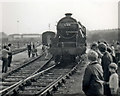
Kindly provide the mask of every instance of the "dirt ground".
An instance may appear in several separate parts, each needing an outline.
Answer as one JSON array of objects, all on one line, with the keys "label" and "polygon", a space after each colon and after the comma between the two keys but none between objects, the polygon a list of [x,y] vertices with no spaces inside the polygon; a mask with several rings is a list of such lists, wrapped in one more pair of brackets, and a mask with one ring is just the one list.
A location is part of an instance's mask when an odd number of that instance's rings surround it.
[{"label": "dirt ground", "polygon": [[87,65],[86,62],[83,62],[83,63],[79,65],[75,74],[70,77],[70,79],[67,79],[65,85],[64,85],[58,89],[58,91],[53,95],[56,96],[84,96],[84,94],[82,90],[82,81],[84,73],[84,71]]}]

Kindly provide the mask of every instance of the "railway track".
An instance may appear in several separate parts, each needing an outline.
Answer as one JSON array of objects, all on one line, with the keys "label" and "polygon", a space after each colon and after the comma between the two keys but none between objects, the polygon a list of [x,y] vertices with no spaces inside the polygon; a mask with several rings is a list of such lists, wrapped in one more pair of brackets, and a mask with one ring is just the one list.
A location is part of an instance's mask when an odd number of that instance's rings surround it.
[{"label": "railway track", "polygon": [[[19,49],[16,49],[12,51],[12,55],[14,55],[22,52],[27,50],[27,48],[23,48]],[[0,57],[0,61],[2,59],[1,55]]]},{"label": "railway track", "polygon": [[38,56],[38,57],[31,60],[32,61],[27,62],[21,66],[4,75],[2,78],[1,83],[0,81],[0,86],[2,86],[1,91],[0,89],[0,94],[4,95],[4,93],[5,93],[15,86],[20,82],[30,76],[38,72],[39,72],[40,69],[47,64],[50,63],[50,62],[52,58],[51,58],[47,60],[44,59],[44,55],[40,56]]},{"label": "railway track", "polygon": [[27,50],[27,48],[22,48],[20,49],[16,49],[12,51],[13,56],[14,55]]},{"label": "railway track", "polygon": [[73,74],[78,64],[72,64],[74,63],[70,64],[66,66],[61,66],[61,64],[57,64],[57,65],[55,64],[49,67],[48,66],[43,67],[43,69],[41,69],[41,71],[37,73],[32,75],[25,79],[16,86],[9,91],[7,91],[5,95],[14,96],[14,95],[19,96],[47,96],[45,95],[49,96],[51,94],[49,93],[58,89],[56,88],[62,84],[60,83],[65,83],[65,79],[70,77],[69,76],[70,74],[71,76],[72,72]]}]

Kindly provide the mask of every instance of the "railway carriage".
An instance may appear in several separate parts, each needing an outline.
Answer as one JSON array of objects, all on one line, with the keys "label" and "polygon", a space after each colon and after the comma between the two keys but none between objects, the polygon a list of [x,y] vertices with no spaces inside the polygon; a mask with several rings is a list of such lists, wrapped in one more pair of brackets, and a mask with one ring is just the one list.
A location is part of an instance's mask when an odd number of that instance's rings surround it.
[{"label": "railway carriage", "polygon": [[50,49],[51,54],[54,56],[56,62],[67,61],[73,62],[76,61],[76,57],[80,57],[81,55],[85,53],[86,49],[86,29],[80,22],[76,22],[78,21],[70,16],[73,14],[69,13],[64,14],[67,16],[64,17],[58,22],[57,27],[57,32],[56,36],[52,41],[52,45]]},{"label": "railway carriage", "polygon": [[49,31],[47,31],[43,33],[42,36],[42,44],[46,46],[51,45],[52,42],[51,41],[55,36],[55,32]]}]

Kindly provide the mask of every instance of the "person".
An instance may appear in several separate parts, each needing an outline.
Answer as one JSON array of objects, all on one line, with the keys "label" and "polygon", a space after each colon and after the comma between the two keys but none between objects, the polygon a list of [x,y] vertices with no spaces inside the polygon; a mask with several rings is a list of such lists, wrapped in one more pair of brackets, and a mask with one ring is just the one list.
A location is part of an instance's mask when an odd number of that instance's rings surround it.
[{"label": "person", "polygon": [[110,77],[109,82],[108,83],[110,88],[111,94],[113,96],[113,95],[117,95],[118,90],[119,86],[119,82],[118,75],[116,72],[116,71],[118,67],[116,63],[111,63],[109,66],[109,70],[111,74]]},{"label": "person", "polygon": [[7,72],[8,62],[8,53],[11,53],[7,50],[7,46],[3,46],[2,53],[2,73],[5,72],[6,73]]},{"label": "person", "polygon": [[27,47],[28,52],[28,56],[30,59],[31,51],[31,44],[28,44]]},{"label": "person", "polygon": [[91,45],[91,50],[92,50],[98,53],[98,62],[101,63],[101,60],[102,54],[98,49],[98,43],[97,42],[93,42]]},{"label": "person", "polygon": [[36,49],[34,44],[33,43],[32,55],[33,58],[35,55],[38,56],[37,51],[37,49]]},{"label": "person", "polygon": [[8,67],[12,66],[11,65],[12,59],[12,53],[11,44],[8,44],[8,51],[9,49],[8,58]]},{"label": "person", "polygon": [[42,51],[45,52],[45,45],[42,45]]},{"label": "person", "polygon": [[115,58],[115,50],[114,45],[111,45],[112,53]]},{"label": "person", "polygon": [[49,47],[47,46],[45,46],[45,59],[48,59],[49,51],[48,53]]},{"label": "person", "polygon": [[120,58],[120,43],[118,42],[117,42],[115,50],[117,62],[119,62]]},{"label": "person", "polygon": [[113,51],[112,48],[108,47],[107,48],[108,53],[109,52],[112,57],[114,63],[117,63],[117,61],[114,54],[113,55]]},{"label": "person", "polygon": [[[98,48],[103,55],[101,59],[101,63],[103,71],[103,73],[104,81],[107,82],[109,81],[110,74],[109,70],[109,66],[111,63],[112,61],[113,63],[112,57],[108,51],[107,52],[107,48],[106,44],[102,43],[101,42],[98,46]],[[108,85],[104,85],[104,95],[110,96],[108,95],[110,95],[110,89]]]},{"label": "person", "polygon": [[86,69],[85,70],[85,71],[82,83],[82,89],[84,93],[88,96],[99,96],[103,95],[103,83],[100,81],[103,81],[103,73],[102,66],[98,63],[97,58],[98,60],[98,56],[97,52],[90,50],[90,52],[88,52],[88,60],[90,60],[90,62]]}]

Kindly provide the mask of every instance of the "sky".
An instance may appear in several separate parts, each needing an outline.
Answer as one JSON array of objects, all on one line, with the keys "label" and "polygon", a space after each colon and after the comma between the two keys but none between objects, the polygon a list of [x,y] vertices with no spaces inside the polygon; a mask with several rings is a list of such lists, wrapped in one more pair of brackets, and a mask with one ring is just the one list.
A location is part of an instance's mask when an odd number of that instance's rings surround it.
[{"label": "sky", "polygon": [[38,33],[40,34],[44,32],[49,30],[57,32],[56,31],[56,25],[59,20],[65,16],[64,14],[69,12],[73,14],[72,17],[81,22],[87,29],[88,30],[94,30],[113,29],[118,28],[118,1],[120,0],[23,0],[1,0],[0,5],[0,19],[1,23],[0,24],[0,32],[4,32],[8,34],[16,34],[29,33]]}]

